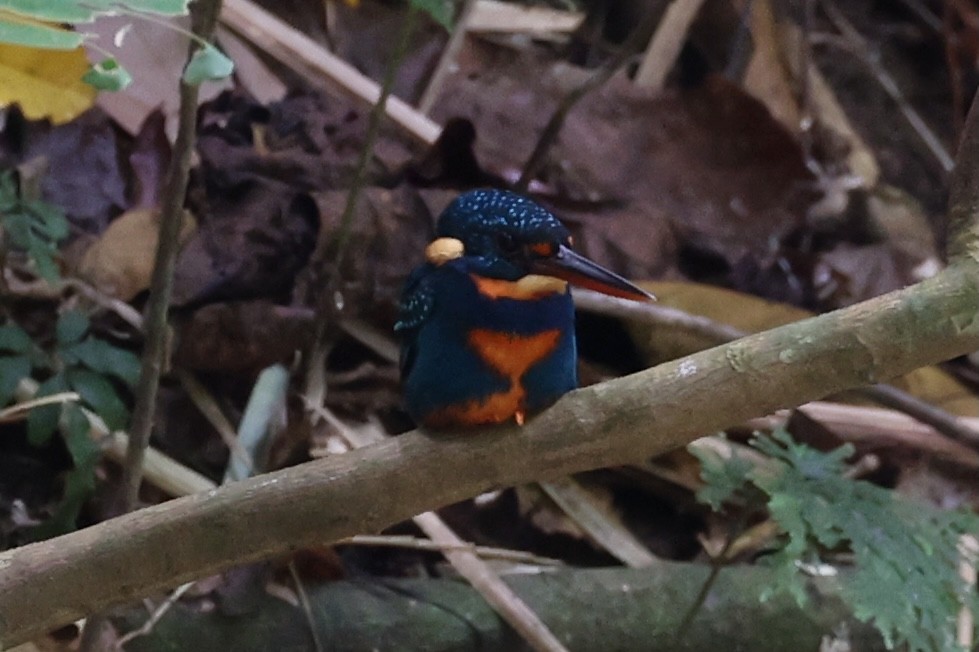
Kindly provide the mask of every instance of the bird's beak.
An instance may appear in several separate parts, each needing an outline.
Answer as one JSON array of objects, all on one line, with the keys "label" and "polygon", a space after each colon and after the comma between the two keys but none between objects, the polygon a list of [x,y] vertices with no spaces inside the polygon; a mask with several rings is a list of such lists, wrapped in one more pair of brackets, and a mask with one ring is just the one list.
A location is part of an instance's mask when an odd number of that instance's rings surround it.
[{"label": "bird's beak", "polygon": [[655,296],[643,290],[627,280],[575,252],[568,247],[561,245],[556,256],[535,260],[532,266],[534,272],[560,278],[574,285],[609,295],[640,301],[655,300]]}]

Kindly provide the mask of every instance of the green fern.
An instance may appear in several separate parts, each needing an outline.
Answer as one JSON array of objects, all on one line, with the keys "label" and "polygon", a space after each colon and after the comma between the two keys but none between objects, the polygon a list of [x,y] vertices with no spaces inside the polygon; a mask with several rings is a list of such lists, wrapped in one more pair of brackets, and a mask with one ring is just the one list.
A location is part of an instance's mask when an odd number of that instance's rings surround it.
[{"label": "green fern", "polygon": [[954,642],[956,616],[963,605],[976,612],[979,600],[958,574],[960,536],[979,531],[979,516],[961,511],[943,511],[931,506],[911,502],[868,482],[851,480],[844,476],[846,459],[854,453],[850,445],[825,453],[795,442],[787,431],[779,430],[770,437],[758,436],[751,443],[775,462],[774,467],[745,469],[745,463],[735,458],[726,461],[709,452],[694,452],[701,459],[706,486],[698,497],[716,509],[730,500],[757,501],[759,489],[771,517],[784,532],[781,549],[764,560],[777,568],[778,585],[771,590],[789,590],[803,606],[806,599],[801,568],[817,567],[836,572],[822,561],[827,551],[849,550],[853,556],[852,572],[840,573],[842,598],[850,605],[855,617],[877,627],[889,649],[903,642],[911,652],[949,652],[963,649]]},{"label": "green fern", "polygon": [[36,394],[38,398],[68,391],[76,392],[80,398],[78,403],[70,402],[36,407],[27,415],[27,441],[36,446],[45,446],[56,433],[60,434],[73,463],[72,469],[65,474],[63,496],[50,518],[31,532],[33,538],[42,539],[74,529],[80,509],[95,488],[95,470],[100,457],[100,448],[90,435],[90,423],[82,408],[97,414],[111,430],[124,428],[130,417],[122,388],[134,386],[139,374],[140,362],[135,354],[119,348],[92,333],[89,319],[81,312],[67,311],[59,317],[55,330],[55,341],[47,351],[39,347],[24,330],[12,322],[0,325],[0,407],[11,401],[19,382],[27,376],[42,378]]}]

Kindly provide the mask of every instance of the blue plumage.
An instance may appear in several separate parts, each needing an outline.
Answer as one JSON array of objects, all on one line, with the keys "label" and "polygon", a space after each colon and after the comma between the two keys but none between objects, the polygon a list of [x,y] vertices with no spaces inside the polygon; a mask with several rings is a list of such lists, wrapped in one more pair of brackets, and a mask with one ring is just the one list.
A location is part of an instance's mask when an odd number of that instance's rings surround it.
[{"label": "blue plumage", "polygon": [[450,204],[437,222],[437,243],[448,242],[453,253],[442,257],[429,255],[429,262],[416,269],[406,282],[396,329],[402,336],[401,372],[407,411],[417,422],[434,427],[479,425],[514,420],[522,423],[524,415],[543,409],[577,386],[573,301],[562,277],[574,282],[587,281],[621,295],[648,296],[633,285],[570,251],[570,233],[549,211],[530,200],[507,191],[478,190],[463,194]]}]

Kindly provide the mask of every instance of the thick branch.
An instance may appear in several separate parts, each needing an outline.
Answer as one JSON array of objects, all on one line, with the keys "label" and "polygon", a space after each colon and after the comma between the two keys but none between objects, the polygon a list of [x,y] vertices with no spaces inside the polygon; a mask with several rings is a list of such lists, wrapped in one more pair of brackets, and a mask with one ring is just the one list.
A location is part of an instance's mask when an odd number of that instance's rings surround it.
[{"label": "thick branch", "polygon": [[161,504],[59,538],[0,553],[0,643],[10,646],[100,609],[236,565],[304,546],[377,530],[434,507],[464,499],[496,487],[549,478],[598,467],[638,461],[755,416],[898,375],[979,348],[979,261],[963,255],[947,271],[918,285],[845,309],[761,333],[635,374],[574,392],[523,427],[489,429],[474,433],[437,435],[416,431],[370,447],[275,472],[206,493]]}]

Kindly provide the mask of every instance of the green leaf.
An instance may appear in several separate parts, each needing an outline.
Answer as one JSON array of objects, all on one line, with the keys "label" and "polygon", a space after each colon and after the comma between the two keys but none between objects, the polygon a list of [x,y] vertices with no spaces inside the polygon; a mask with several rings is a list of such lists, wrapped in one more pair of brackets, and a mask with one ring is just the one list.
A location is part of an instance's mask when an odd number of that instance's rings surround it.
[{"label": "green leaf", "polygon": [[[43,446],[48,442],[57,428],[62,406],[60,404],[37,407],[31,410],[28,416],[27,425],[28,442],[35,446]],[[62,374],[58,374],[40,384],[36,397],[40,398],[67,391],[67,382]]]},{"label": "green leaf", "polygon": [[132,75],[113,58],[106,58],[92,66],[82,77],[82,81],[97,89],[112,92],[122,91],[132,83]]},{"label": "green leaf", "polygon": [[210,43],[205,46],[197,49],[188,63],[183,74],[183,81],[192,85],[198,85],[205,81],[225,79],[234,71],[234,63]]},{"label": "green leaf", "polygon": [[82,45],[85,39],[85,35],[45,25],[25,22],[13,17],[0,14],[0,42],[43,49],[72,50]]},{"label": "green leaf", "polygon": [[75,0],[0,0],[0,9],[46,21],[77,24],[91,21],[99,15],[112,12],[126,14],[128,10],[170,16],[187,15],[189,0],[89,0],[85,1]]},{"label": "green leaf", "polygon": [[16,205],[19,201],[17,190],[17,186],[13,172],[9,170],[4,172],[0,173],[0,214],[9,213]]},{"label": "green leaf", "polygon": [[67,238],[70,232],[69,222],[60,208],[52,204],[41,201],[33,201],[25,204],[26,209],[37,218],[34,222],[34,229],[47,240],[56,242]]},{"label": "green leaf", "polygon": [[[798,570],[800,562],[818,563],[827,550],[850,550],[854,561],[852,571],[842,575],[841,595],[858,619],[874,624],[890,647],[903,644],[912,652],[950,652],[959,650],[952,635],[958,612],[964,606],[972,610],[979,608],[979,598],[958,574],[960,537],[965,533],[979,531],[979,516],[963,511],[942,511],[932,506],[904,500],[884,488],[845,477],[845,460],[854,452],[851,446],[824,453],[795,442],[784,429],[767,438],[759,437],[751,444],[771,457],[777,468],[748,472],[749,480],[767,495],[770,515],[784,533],[784,548],[765,558],[775,566],[780,590],[789,590],[802,604],[807,596]],[[705,480],[729,482],[723,473],[705,474]]]},{"label": "green leaf", "polygon": [[73,364],[77,362],[96,372],[119,379],[130,387],[135,385],[139,377],[141,364],[139,358],[131,352],[114,346],[108,342],[92,337],[88,337],[83,341],[61,350],[60,354],[65,361]]},{"label": "green leaf", "polygon": [[454,0],[409,0],[410,4],[416,8],[426,13],[435,21],[447,29],[451,29],[454,13]]},{"label": "green leaf", "polygon": [[120,398],[114,386],[102,375],[88,370],[74,368],[66,372],[70,387],[80,395],[85,404],[103,419],[111,430],[117,430],[125,427],[129,417],[129,412],[126,406]]},{"label": "green leaf", "polygon": [[52,285],[60,279],[60,269],[54,259],[53,254],[56,249],[48,243],[44,242],[33,236],[29,245],[27,251],[35,265],[38,275]]},{"label": "green leaf", "polygon": [[38,273],[51,284],[59,278],[60,272],[54,258],[58,251],[56,242],[67,237],[69,230],[68,223],[60,209],[48,203],[39,201],[23,201],[14,196],[6,213],[0,213],[4,227],[14,245],[26,251],[35,264]]},{"label": "green leaf", "polygon": [[0,351],[7,351],[15,353],[30,353],[33,349],[33,341],[25,331],[15,324],[0,325]]},{"label": "green leaf", "polygon": [[95,12],[87,5],[95,3],[86,3],[61,0],[0,0],[0,9],[38,20],[59,23],[72,23],[87,22],[93,19]]},{"label": "green leaf", "polygon": [[4,356],[0,358],[0,407],[7,405],[13,397],[16,389],[22,379],[29,376],[31,371],[32,366],[30,360],[25,356]]},{"label": "green leaf", "polygon": [[[190,4],[190,0],[125,0],[124,2],[118,3],[134,11],[141,11],[150,14],[157,14],[161,16],[187,16],[187,5]],[[99,0],[100,4],[104,4],[110,8],[117,3],[113,0]]]},{"label": "green leaf", "polygon": [[17,247],[24,250],[28,249],[33,241],[34,237],[31,231],[31,222],[30,217],[22,213],[10,213],[3,216],[2,223],[4,228],[12,243]]},{"label": "green leaf", "polygon": [[69,404],[65,406],[61,429],[62,435],[69,453],[72,457],[74,468],[65,476],[63,499],[50,519],[31,531],[31,536],[36,540],[53,537],[76,529],[78,515],[82,507],[95,488],[95,469],[100,457],[100,450],[89,434],[90,427],[88,419],[77,405]]},{"label": "green leaf", "polygon": [[742,495],[750,484],[748,474],[752,467],[751,463],[742,457],[735,455],[728,460],[713,451],[692,446],[687,449],[701,462],[701,474],[706,484],[697,493],[697,499],[701,502],[710,505],[713,510],[718,511],[722,508],[723,504],[736,496]]},{"label": "green leaf", "polygon": [[[91,437],[91,424],[84,412],[77,404],[66,404],[64,412],[64,417],[61,430],[65,440],[66,447],[73,461],[74,466],[79,469],[92,469],[100,457],[101,452],[97,444]],[[94,482],[90,486],[94,489]]]},{"label": "green leaf", "polygon": [[78,342],[90,328],[90,321],[86,315],[76,310],[73,310],[62,313],[58,319],[56,327],[56,337],[59,345],[64,346]]}]

